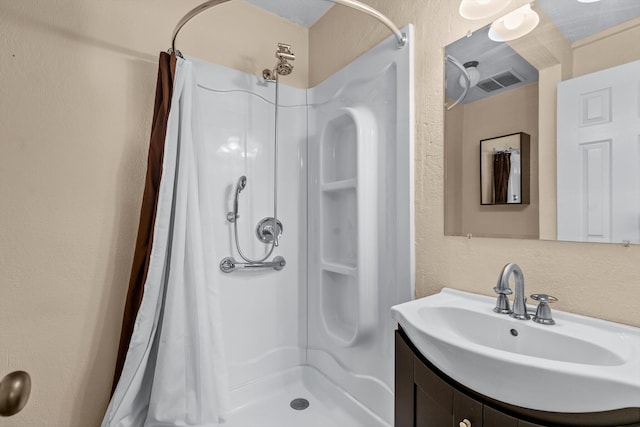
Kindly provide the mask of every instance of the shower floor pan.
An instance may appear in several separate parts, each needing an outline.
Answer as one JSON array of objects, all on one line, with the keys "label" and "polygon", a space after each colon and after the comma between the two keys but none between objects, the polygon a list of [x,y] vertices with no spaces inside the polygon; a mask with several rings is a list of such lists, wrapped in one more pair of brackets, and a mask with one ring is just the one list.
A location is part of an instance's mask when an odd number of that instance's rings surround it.
[{"label": "shower floor pan", "polygon": [[[308,366],[300,366],[254,382],[234,391],[231,397],[233,410],[221,427],[384,427],[390,426],[329,380],[316,369]],[[309,402],[307,409],[297,410],[291,407],[292,400],[302,398]]]}]

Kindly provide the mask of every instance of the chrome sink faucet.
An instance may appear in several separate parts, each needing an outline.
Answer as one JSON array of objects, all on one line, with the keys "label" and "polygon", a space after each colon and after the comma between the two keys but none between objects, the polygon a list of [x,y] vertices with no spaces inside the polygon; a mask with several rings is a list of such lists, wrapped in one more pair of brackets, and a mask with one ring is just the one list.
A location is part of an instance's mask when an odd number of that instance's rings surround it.
[{"label": "chrome sink faucet", "polygon": [[[517,264],[509,263],[502,270],[499,276],[497,284],[494,290],[498,295],[498,299],[494,310],[495,312],[508,314],[512,317],[523,320],[528,320],[531,316],[527,313],[526,304],[526,300],[524,286],[524,278],[522,270]],[[515,292],[513,306],[513,311],[509,307],[509,302],[507,296],[513,292],[509,286],[509,279],[512,274],[515,278]]]}]

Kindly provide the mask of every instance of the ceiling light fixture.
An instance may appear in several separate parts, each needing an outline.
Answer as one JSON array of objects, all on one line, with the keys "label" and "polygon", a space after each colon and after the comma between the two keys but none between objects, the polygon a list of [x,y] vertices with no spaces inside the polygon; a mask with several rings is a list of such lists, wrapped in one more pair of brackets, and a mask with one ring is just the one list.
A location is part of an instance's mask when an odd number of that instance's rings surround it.
[{"label": "ceiling light fixture", "polygon": [[578,0],[579,2],[584,3],[593,3],[601,0]]},{"label": "ceiling light fixture", "polygon": [[540,19],[538,14],[531,8],[531,4],[527,4],[494,21],[491,25],[488,35],[490,39],[499,42],[503,42],[513,40],[523,36],[534,30],[538,24]]},{"label": "ceiling light fixture", "polygon": [[462,0],[459,8],[459,12],[462,17],[472,20],[483,19],[494,15],[507,7],[511,0]]}]

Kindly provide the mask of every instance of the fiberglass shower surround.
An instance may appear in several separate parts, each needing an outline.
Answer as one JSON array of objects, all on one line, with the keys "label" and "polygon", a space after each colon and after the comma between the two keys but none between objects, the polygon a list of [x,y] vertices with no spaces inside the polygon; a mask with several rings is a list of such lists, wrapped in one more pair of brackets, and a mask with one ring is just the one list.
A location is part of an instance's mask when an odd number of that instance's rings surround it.
[{"label": "fiberglass shower surround", "polygon": [[[276,126],[274,83],[259,77],[189,57],[177,58],[177,69],[167,133],[156,233],[141,312],[138,316],[124,370],[102,427],[185,425],[241,427],[277,426],[282,427],[388,427],[393,425],[393,353],[395,322],[390,317],[390,307],[413,298],[413,184],[412,27],[405,27],[404,47],[399,48],[396,35],[388,38],[316,87],[303,90],[286,85],[286,77],[281,77]],[[287,260],[282,270],[264,269],[223,273],[218,262],[230,254],[237,256],[233,226],[238,225],[238,243],[249,259],[261,259],[271,245],[256,238],[255,225],[273,215],[274,202],[284,230],[272,254]],[[273,143],[278,126],[277,173]],[[227,217],[235,211],[235,225]],[[155,297],[158,305],[148,304]],[[206,358],[197,356],[204,349]]]},{"label": "fiberglass shower surround", "polygon": [[[278,216],[285,230],[273,255],[282,256],[288,262],[283,270],[237,271],[231,274],[216,272],[221,288],[223,330],[233,407],[248,405],[242,396],[258,399],[253,385],[261,379],[302,366],[311,366],[365,406],[373,418],[356,426],[392,425],[393,405],[393,324],[388,309],[393,305],[413,298],[412,219],[412,156],[410,108],[410,48],[398,49],[394,39],[390,38],[315,88],[299,89],[286,85],[286,78],[281,78],[279,114]],[[238,176],[247,176],[238,222],[240,243],[254,259],[262,256],[268,247],[256,238],[254,226],[271,213],[273,187],[274,87],[244,73],[192,59],[199,73],[200,111],[207,111],[208,122],[203,135],[208,145],[214,207],[217,212],[215,251],[217,256],[234,253],[232,225],[226,221],[227,212],[232,208]],[[288,399],[282,407],[290,410]]]}]

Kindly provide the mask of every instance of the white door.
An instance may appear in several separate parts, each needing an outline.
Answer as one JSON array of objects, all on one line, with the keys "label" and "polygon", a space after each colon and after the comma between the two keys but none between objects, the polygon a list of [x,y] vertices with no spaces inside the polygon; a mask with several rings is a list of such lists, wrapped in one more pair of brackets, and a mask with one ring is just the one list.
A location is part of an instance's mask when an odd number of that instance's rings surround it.
[{"label": "white door", "polygon": [[602,242],[623,242],[640,243],[640,60],[562,82],[558,86],[557,178],[558,240]]}]

